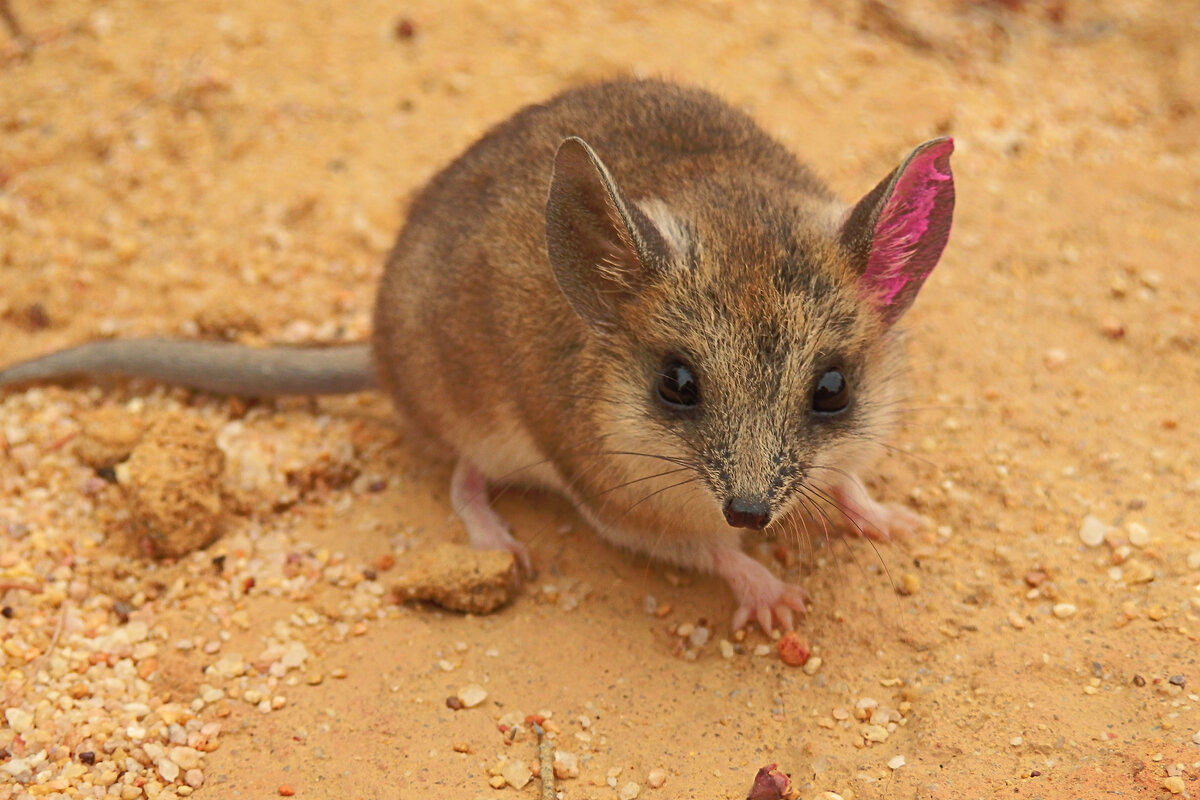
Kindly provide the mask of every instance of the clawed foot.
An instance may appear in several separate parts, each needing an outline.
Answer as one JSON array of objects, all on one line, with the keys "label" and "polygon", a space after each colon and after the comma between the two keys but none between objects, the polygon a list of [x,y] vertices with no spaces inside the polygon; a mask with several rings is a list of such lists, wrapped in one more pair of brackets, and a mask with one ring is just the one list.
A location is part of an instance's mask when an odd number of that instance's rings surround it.
[{"label": "clawed foot", "polygon": [[875,541],[887,542],[896,537],[902,537],[914,534],[922,524],[922,517],[905,506],[894,503],[881,503],[873,499],[857,477],[852,478],[834,488],[833,493],[839,507],[847,520],[848,529]]},{"label": "clawed foot", "polygon": [[452,476],[450,494],[452,506],[466,527],[471,545],[474,549],[507,551],[513,554],[524,577],[529,578],[534,575],[531,560],[525,545],[513,538],[504,520],[491,506],[486,478],[474,466],[464,459],[459,459]]},{"label": "clawed foot", "polygon": [[717,549],[714,553],[714,563],[717,573],[727,581],[739,605],[733,615],[732,626],[734,631],[741,629],[753,618],[768,635],[777,623],[785,631],[794,629],[794,612],[806,613],[807,592],[800,586],[783,582],[757,561],[739,550],[731,547]]},{"label": "clawed foot", "polygon": [[[766,633],[771,633],[776,624],[786,630],[794,628],[795,612],[805,613],[808,596],[803,588],[780,580],[764,566],[737,548],[716,548],[713,552],[715,569],[731,587],[738,604],[732,622],[734,631],[742,628],[753,618]],[[833,489],[833,498],[846,518],[849,529],[875,541],[890,541],[894,538],[911,535],[919,529],[923,521],[921,516],[904,506],[893,503],[881,503],[873,499],[857,477],[852,475]]]}]

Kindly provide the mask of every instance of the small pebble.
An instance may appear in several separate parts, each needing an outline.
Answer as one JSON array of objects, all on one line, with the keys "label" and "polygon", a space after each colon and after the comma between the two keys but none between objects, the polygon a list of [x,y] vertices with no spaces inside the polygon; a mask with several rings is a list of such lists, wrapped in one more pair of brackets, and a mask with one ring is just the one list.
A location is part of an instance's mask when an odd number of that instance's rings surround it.
[{"label": "small pebble", "polygon": [[921,586],[920,577],[913,573],[904,573],[901,577],[900,593],[906,596],[910,596],[915,594],[920,591]]},{"label": "small pebble", "polygon": [[718,642],[719,649],[723,658],[730,659],[734,657],[735,653],[735,649],[733,644],[727,640],[723,639]]},{"label": "small pebble", "polygon": [[861,731],[861,735],[865,741],[875,743],[881,743],[887,740],[890,734],[886,727],[878,725],[870,724],[863,727]]},{"label": "small pebble", "polygon": [[1200,550],[1190,552],[1187,558],[1187,565],[1189,569],[1196,570],[1200,570]]},{"label": "small pebble", "polygon": [[1055,617],[1061,619],[1065,619],[1075,615],[1077,611],[1076,605],[1069,603],[1058,603],[1053,606],[1052,611]]},{"label": "small pebble", "polygon": [[412,20],[405,18],[400,18],[395,24],[394,29],[394,33],[397,39],[405,40],[412,39],[416,33],[416,27]]},{"label": "small pebble", "polygon": [[1165,779],[1162,783],[1163,788],[1173,794],[1179,794],[1184,793],[1186,786],[1181,776],[1172,776]]},{"label": "small pebble", "polygon": [[200,751],[191,747],[181,746],[171,747],[168,755],[171,761],[177,764],[181,769],[185,771],[193,769],[199,766],[202,755]]},{"label": "small pebble", "polygon": [[793,666],[804,666],[809,660],[812,654],[811,648],[805,640],[797,635],[794,631],[789,631],[779,640],[777,647],[780,658],[784,663]]},{"label": "small pebble", "polygon": [[1136,547],[1145,547],[1150,541],[1150,537],[1148,529],[1136,522],[1131,522],[1126,527],[1130,544]]},{"label": "small pebble", "polygon": [[813,655],[809,658],[806,663],[802,666],[802,670],[805,674],[810,676],[815,674],[820,668],[823,662],[821,657]]},{"label": "small pebble", "polygon": [[289,797],[295,795],[295,789],[288,784],[281,784],[278,788],[278,794],[282,796]]},{"label": "small pebble", "polygon": [[1054,370],[1063,366],[1068,361],[1068,355],[1066,351],[1060,348],[1052,348],[1044,353],[1043,357],[1043,361],[1047,369]]},{"label": "small pebble", "polygon": [[33,714],[18,708],[13,707],[5,710],[5,716],[9,725],[13,731],[19,734],[27,733],[31,728],[33,724]]},{"label": "small pebble", "polygon": [[906,765],[906,758],[902,755],[898,755],[887,761],[887,766],[894,771]]},{"label": "small pebble", "polygon": [[169,783],[173,782],[178,778],[180,771],[179,766],[171,760],[167,758],[163,758],[158,761],[157,765],[158,771],[164,781]]},{"label": "small pebble", "polygon": [[554,764],[553,768],[555,777],[561,780],[572,778],[577,778],[579,775],[579,765],[578,756],[572,752],[561,750],[555,750],[554,755]]},{"label": "small pebble", "polygon": [[1200,746],[1200,730],[1197,730],[1191,737],[1192,742]]},{"label": "small pebble", "polygon": [[514,760],[505,763],[501,769],[500,774],[503,780],[502,787],[505,783],[519,791],[528,784],[532,777],[532,772],[528,766],[524,761]]},{"label": "small pebble", "polygon": [[618,794],[619,800],[636,800],[640,792],[640,786],[635,782],[628,782],[622,786]]},{"label": "small pebble", "polygon": [[1036,588],[1042,585],[1050,577],[1043,569],[1035,569],[1026,572],[1023,579],[1027,586],[1031,588]]},{"label": "small pebble", "polygon": [[[647,784],[652,788],[656,789],[660,788],[664,785],[666,778],[666,771],[662,768],[654,768],[648,773],[647,780]],[[1195,735],[1200,738],[1200,731]]]},{"label": "small pebble", "polygon": [[1079,533],[1079,537],[1084,544],[1090,547],[1098,546],[1103,543],[1106,535],[1111,527],[1094,516],[1086,515],[1083,521]]},{"label": "small pebble", "polygon": [[462,688],[458,691],[457,697],[462,703],[464,707],[469,708],[475,707],[482,703],[487,697],[487,692],[481,687],[475,684],[471,684]]},{"label": "small pebble", "polygon": [[1124,324],[1119,319],[1113,318],[1106,318],[1101,325],[1101,332],[1108,338],[1115,340],[1123,338],[1126,332]]},{"label": "small pebble", "polygon": [[1131,560],[1125,566],[1123,572],[1123,578],[1126,584],[1133,585],[1148,583],[1154,580],[1154,573],[1152,568],[1144,562],[1135,560]]}]

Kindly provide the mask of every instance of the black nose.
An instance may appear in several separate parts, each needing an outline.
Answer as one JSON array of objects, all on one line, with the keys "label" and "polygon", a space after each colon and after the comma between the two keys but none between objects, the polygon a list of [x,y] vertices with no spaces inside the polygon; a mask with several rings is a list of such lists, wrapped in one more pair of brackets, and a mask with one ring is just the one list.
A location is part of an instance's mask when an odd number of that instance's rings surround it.
[{"label": "black nose", "polygon": [[728,499],[724,507],[724,515],[729,525],[734,527],[747,528],[758,530],[765,528],[770,521],[770,509],[765,501],[753,501],[738,497]]}]

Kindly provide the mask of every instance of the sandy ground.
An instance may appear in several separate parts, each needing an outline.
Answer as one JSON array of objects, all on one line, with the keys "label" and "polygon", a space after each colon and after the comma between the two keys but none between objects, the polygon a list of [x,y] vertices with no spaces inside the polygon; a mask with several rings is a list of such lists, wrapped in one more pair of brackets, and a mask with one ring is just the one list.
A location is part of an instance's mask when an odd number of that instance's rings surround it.
[{"label": "sandy ground", "polygon": [[[99,336],[208,335],[251,343],[364,339],[376,276],[412,191],[495,121],[566,86],[615,74],[660,75],[703,84],[748,109],[849,199],[866,192],[915,143],[946,132],[956,136],[957,219],[945,257],[907,318],[914,363],[907,421],[872,482],[879,496],[908,504],[930,520],[920,536],[876,550],[857,538],[801,548],[781,564],[769,542],[750,551],[804,581],[814,600],[800,631],[822,661],[808,671],[784,664],[759,630],[735,640],[725,628],[733,603],[718,579],[676,572],[601,543],[559,498],[505,493],[498,502],[541,570],[506,609],[483,617],[387,602],[407,555],[466,537],[447,503],[448,464],[395,419],[381,397],[249,404],[139,384],[13,392],[0,399],[0,706],[0,796],[187,796],[207,797],[404,798],[533,798],[540,786],[492,788],[537,759],[525,715],[544,714],[560,750],[576,755],[579,775],[558,783],[564,798],[743,798],[758,767],[777,762],[804,798],[1156,797],[1200,795],[1200,241],[1200,6],[1198,2],[849,2],[391,3],[12,0],[32,53],[0,35],[0,360],[8,362]],[[173,418],[215,430],[231,495],[221,540],[181,560],[146,561],[117,536],[130,512],[125,494],[75,448],[82,422],[98,411],[135,426]],[[445,700],[474,684],[487,691],[479,706],[452,711]]]}]

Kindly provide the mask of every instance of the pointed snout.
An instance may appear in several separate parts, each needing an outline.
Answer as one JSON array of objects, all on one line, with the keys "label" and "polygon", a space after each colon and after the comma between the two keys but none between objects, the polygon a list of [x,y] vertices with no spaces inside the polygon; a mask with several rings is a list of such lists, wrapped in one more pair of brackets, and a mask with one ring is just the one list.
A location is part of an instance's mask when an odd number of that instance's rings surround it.
[{"label": "pointed snout", "polygon": [[771,519],[770,509],[767,503],[761,500],[750,500],[739,497],[735,497],[728,500],[724,507],[724,515],[729,525],[733,527],[761,530],[767,526]]}]

